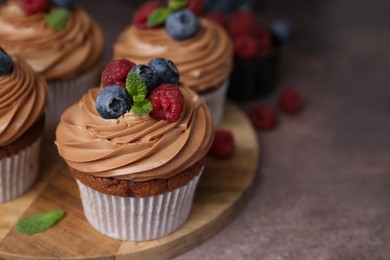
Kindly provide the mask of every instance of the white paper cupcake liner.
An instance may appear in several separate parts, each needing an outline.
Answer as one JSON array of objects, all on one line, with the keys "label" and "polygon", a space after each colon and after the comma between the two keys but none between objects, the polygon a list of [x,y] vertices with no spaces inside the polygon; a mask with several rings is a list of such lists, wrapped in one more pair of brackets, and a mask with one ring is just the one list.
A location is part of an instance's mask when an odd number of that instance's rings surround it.
[{"label": "white paper cupcake liner", "polygon": [[122,197],[109,195],[96,191],[80,182],[76,179],[80,192],[84,213],[88,221],[96,230],[105,235],[120,240],[143,241],[156,239],[165,236],[179,228],[188,218],[192,206],[193,198],[196,188],[198,182],[204,168],[202,168],[201,173],[196,176],[186,185],[167,193],[156,196],[142,198]]},{"label": "white paper cupcake liner", "polygon": [[38,174],[39,166],[39,154],[40,148],[41,138],[38,138],[34,143],[24,149],[20,151],[16,154],[9,157],[2,158],[0,161],[0,203],[11,200],[17,197],[22,194],[30,188],[34,183]]},{"label": "white paper cupcake liner", "polygon": [[48,101],[48,106],[46,110],[46,121],[47,125],[56,125],[59,121],[60,117],[64,111],[66,109],[73,104],[80,100],[83,94],[87,92],[89,88],[97,86],[98,82],[99,82],[100,66],[96,66],[96,67],[80,75],[73,79],[66,80],[50,81],[48,82],[49,96]]},{"label": "white paper cupcake liner", "polygon": [[226,97],[226,95],[230,80],[229,81],[229,78],[223,82],[222,85],[215,90],[205,94],[201,94],[200,96],[205,102],[208,106],[212,115],[213,121],[214,126],[218,126],[222,121],[224,114],[224,109]]}]

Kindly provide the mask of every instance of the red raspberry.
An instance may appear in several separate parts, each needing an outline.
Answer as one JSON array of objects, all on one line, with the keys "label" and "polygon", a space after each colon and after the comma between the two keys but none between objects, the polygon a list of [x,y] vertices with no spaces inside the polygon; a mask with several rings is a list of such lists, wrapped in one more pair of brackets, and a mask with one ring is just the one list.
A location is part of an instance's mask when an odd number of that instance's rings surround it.
[{"label": "red raspberry", "polygon": [[34,14],[42,12],[44,12],[48,9],[49,5],[49,1],[47,0],[23,0],[22,3],[23,7],[27,14],[31,15]]},{"label": "red raspberry", "polygon": [[222,13],[216,12],[209,12],[204,16],[205,18],[214,22],[218,24],[223,28],[226,30],[228,30],[228,25],[227,21],[225,17]]},{"label": "red raspberry", "polygon": [[141,29],[149,29],[149,28],[146,24],[148,17],[154,10],[161,7],[162,6],[160,2],[156,1],[149,1],[151,2],[147,2],[139,7],[135,12],[133,15],[132,23],[138,28]]},{"label": "red raspberry", "polygon": [[244,35],[248,35],[252,34],[255,30],[256,26],[256,16],[254,12],[250,11],[238,11],[233,14],[229,27],[229,31],[233,38],[233,39],[239,36]]},{"label": "red raspberry", "polygon": [[237,57],[241,59],[247,60],[255,58],[257,53],[257,43],[256,39],[252,36],[248,35],[243,35],[238,37],[233,40],[234,48],[234,52],[236,56]]},{"label": "red raspberry", "polygon": [[267,29],[267,28],[263,26],[258,26],[260,27],[257,27],[254,34],[257,42],[257,57],[259,58],[263,58],[269,55],[272,49],[272,39],[271,35]]},{"label": "red raspberry", "polygon": [[261,130],[265,130],[270,129],[276,126],[278,119],[276,111],[272,108],[265,106],[260,105],[258,106],[252,107],[249,112],[249,116],[252,122],[256,129]]},{"label": "red raspberry", "polygon": [[177,85],[169,84],[163,84],[153,90],[150,94],[148,98],[151,102],[153,107],[153,111],[149,115],[153,118],[157,120],[165,120],[172,123],[176,121],[180,118],[184,105],[184,97],[181,91]]},{"label": "red raspberry", "polygon": [[303,104],[301,96],[298,91],[295,88],[291,87],[290,87],[283,89],[279,96],[279,106],[282,111],[290,114],[294,114],[299,112],[303,109]]},{"label": "red raspberry", "polygon": [[202,14],[205,4],[203,0],[189,0],[189,5],[188,3],[187,9],[188,9],[194,13],[194,14],[199,16],[200,15]]},{"label": "red raspberry", "polygon": [[234,137],[231,131],[225,130],[216,130],[214,140],[208,154],[211,156],[221,159],[225,159],[230,158],[234,154],[235,146],[235,142]]},{"label": "red raspberry", "polygon": [[108,64],[107,64],[101,75],[101,80],[103,87],[119,82],[125,82],[128,73],[135,65],[134,63],[128,60],[124,59],[120,59],[112,61]]}]

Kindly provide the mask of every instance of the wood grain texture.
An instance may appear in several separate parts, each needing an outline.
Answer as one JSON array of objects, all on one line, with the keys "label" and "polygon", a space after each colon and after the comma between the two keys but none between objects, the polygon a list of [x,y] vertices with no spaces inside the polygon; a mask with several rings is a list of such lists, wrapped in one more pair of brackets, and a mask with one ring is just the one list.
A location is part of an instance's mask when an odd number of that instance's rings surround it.
[{"label": "wood grain texture", "polygon": [[[145,259],[153,258],[164,259],[180,254],[194,247],[209,238],[230,222],[242,209],[249,197],[249,193],[253,184],[258,163],[259,151],[257,137],[245,115],[233,104],[227,103],[224,120],[218,128],[231,130],[235,136],[237,147],[234,157],[228,160],[219,160],[208,158],[206,165],[206,170],[199,183],[195,196],[193,208],[187,222],[177,231],[161,239],[144,242],[136,242],[120,241],[109,238],[95,231],[86,220],[84,216],[77,186],[62,159],[58,156],[54,142],[53,131],[46,131],[42,151],[42,163],[41,176],[36,185],[24,195],[12,201],[0,205],[0,258],[13,259],[58,259],[62,258],[83,259]],[[15,225],[20,218],[33,214],[54,209],[61,209],[67,212],[66,217],[52,228],[44,232],[30,236],[20,234],[15,231]]]}]

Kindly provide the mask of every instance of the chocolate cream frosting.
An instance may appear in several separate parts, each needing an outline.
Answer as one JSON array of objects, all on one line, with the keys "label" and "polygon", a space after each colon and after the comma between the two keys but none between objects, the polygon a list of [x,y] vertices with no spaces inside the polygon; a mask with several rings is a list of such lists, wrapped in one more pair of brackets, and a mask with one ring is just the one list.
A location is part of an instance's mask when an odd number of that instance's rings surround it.
[{"label": "chocolate cream frosting", "polygon": [[114,46],[114,59],[126,58],[138,64],[146,63],[156,57],[162,57],[170,59],[177,65],[180,73],[180,81],[199,94],[210,91],[220,86],[229,77],[233,64],[233,47],[230,39],[226,32],[218,25],[200,17],[200,31],[192,38],[182,41],[176,41],[172,39],[164,28],[142,30],[137,28],[133,25],[127,27],[119,36]]},{"label": "chocolate cream frosting", "polygon": [[4,147],[12,143],[20,137],[43,116],[47,101],[47,85],[45,80],[39,75],[35,73],[27,63],[20,59],[15,59],[13,72],[11,73],[0,77],[0,147]]},{"label": "chocolate cream frosting", "polygon": [[46,25],[44,21],[44,17],[47,13],[39,13],[31,15],[27,15],[21,5],[21,1],[11,0],[0,6],[0,45],[11,55],[16,55],[26,60],[36,72],[40,73],[46,80],[62,80],[72,78],[93,67],[98,63],[103,53],[104,42],[102,32],[98,26],[81,8],[77,7],[72,11],[69,19],[65,28],[59,32],[56,32]]},{"label": "chocolate cream frosting", "polygon": [[80,101],[69,108],[63,114],[56,130],[56,144],[60,154],[71,168],[98,177],[111,177],[134,181],[144,181],[156,179],[165,179],[174,176],[203,159],[210,147],[213,139],[213,128],[210,113],[205,103],[191,90],[186,86],[181,87],[185,101],[185,105],[180,119],[174,123],[170,123],[164,120],[156,120],[147,115],[137,115],[129,112],[117,119],[104,119],[100,117],[95,107],[95,101],[100,88],[92,88],[84,95]]}]

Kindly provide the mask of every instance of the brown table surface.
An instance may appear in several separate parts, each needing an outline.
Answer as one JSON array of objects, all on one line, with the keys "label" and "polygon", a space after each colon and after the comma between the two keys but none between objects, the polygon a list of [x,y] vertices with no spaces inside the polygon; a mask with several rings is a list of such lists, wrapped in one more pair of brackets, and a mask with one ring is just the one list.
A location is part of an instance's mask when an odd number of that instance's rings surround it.
[{"label": "brown table surface", "polygon": [[[261,146],[261,159],[258,171],[259,177],[252,198],[241,214],[223,230],[204,243],[176,259],[389,259],[390,253],[390,1],[378,0],[278,1],[263,0],[258,2],[260,21],[267,23],[279,18],[288,19],[295,27],[295,38],[282,51],[279,89],[288,85],[294,85],[301,91],[307,107],[300,115],[292,117],[281,114],[279,126],[271,131],[258,133]],[[107,61],[111,56],[111,47],[118,34],[130,22],[135,0],[98,1],[78,0],[103,27],[107,43],[105,57]],[[275,91],[270,97],[240,104],[244,109],[255,103],[275,105],[277,96]]]}]

